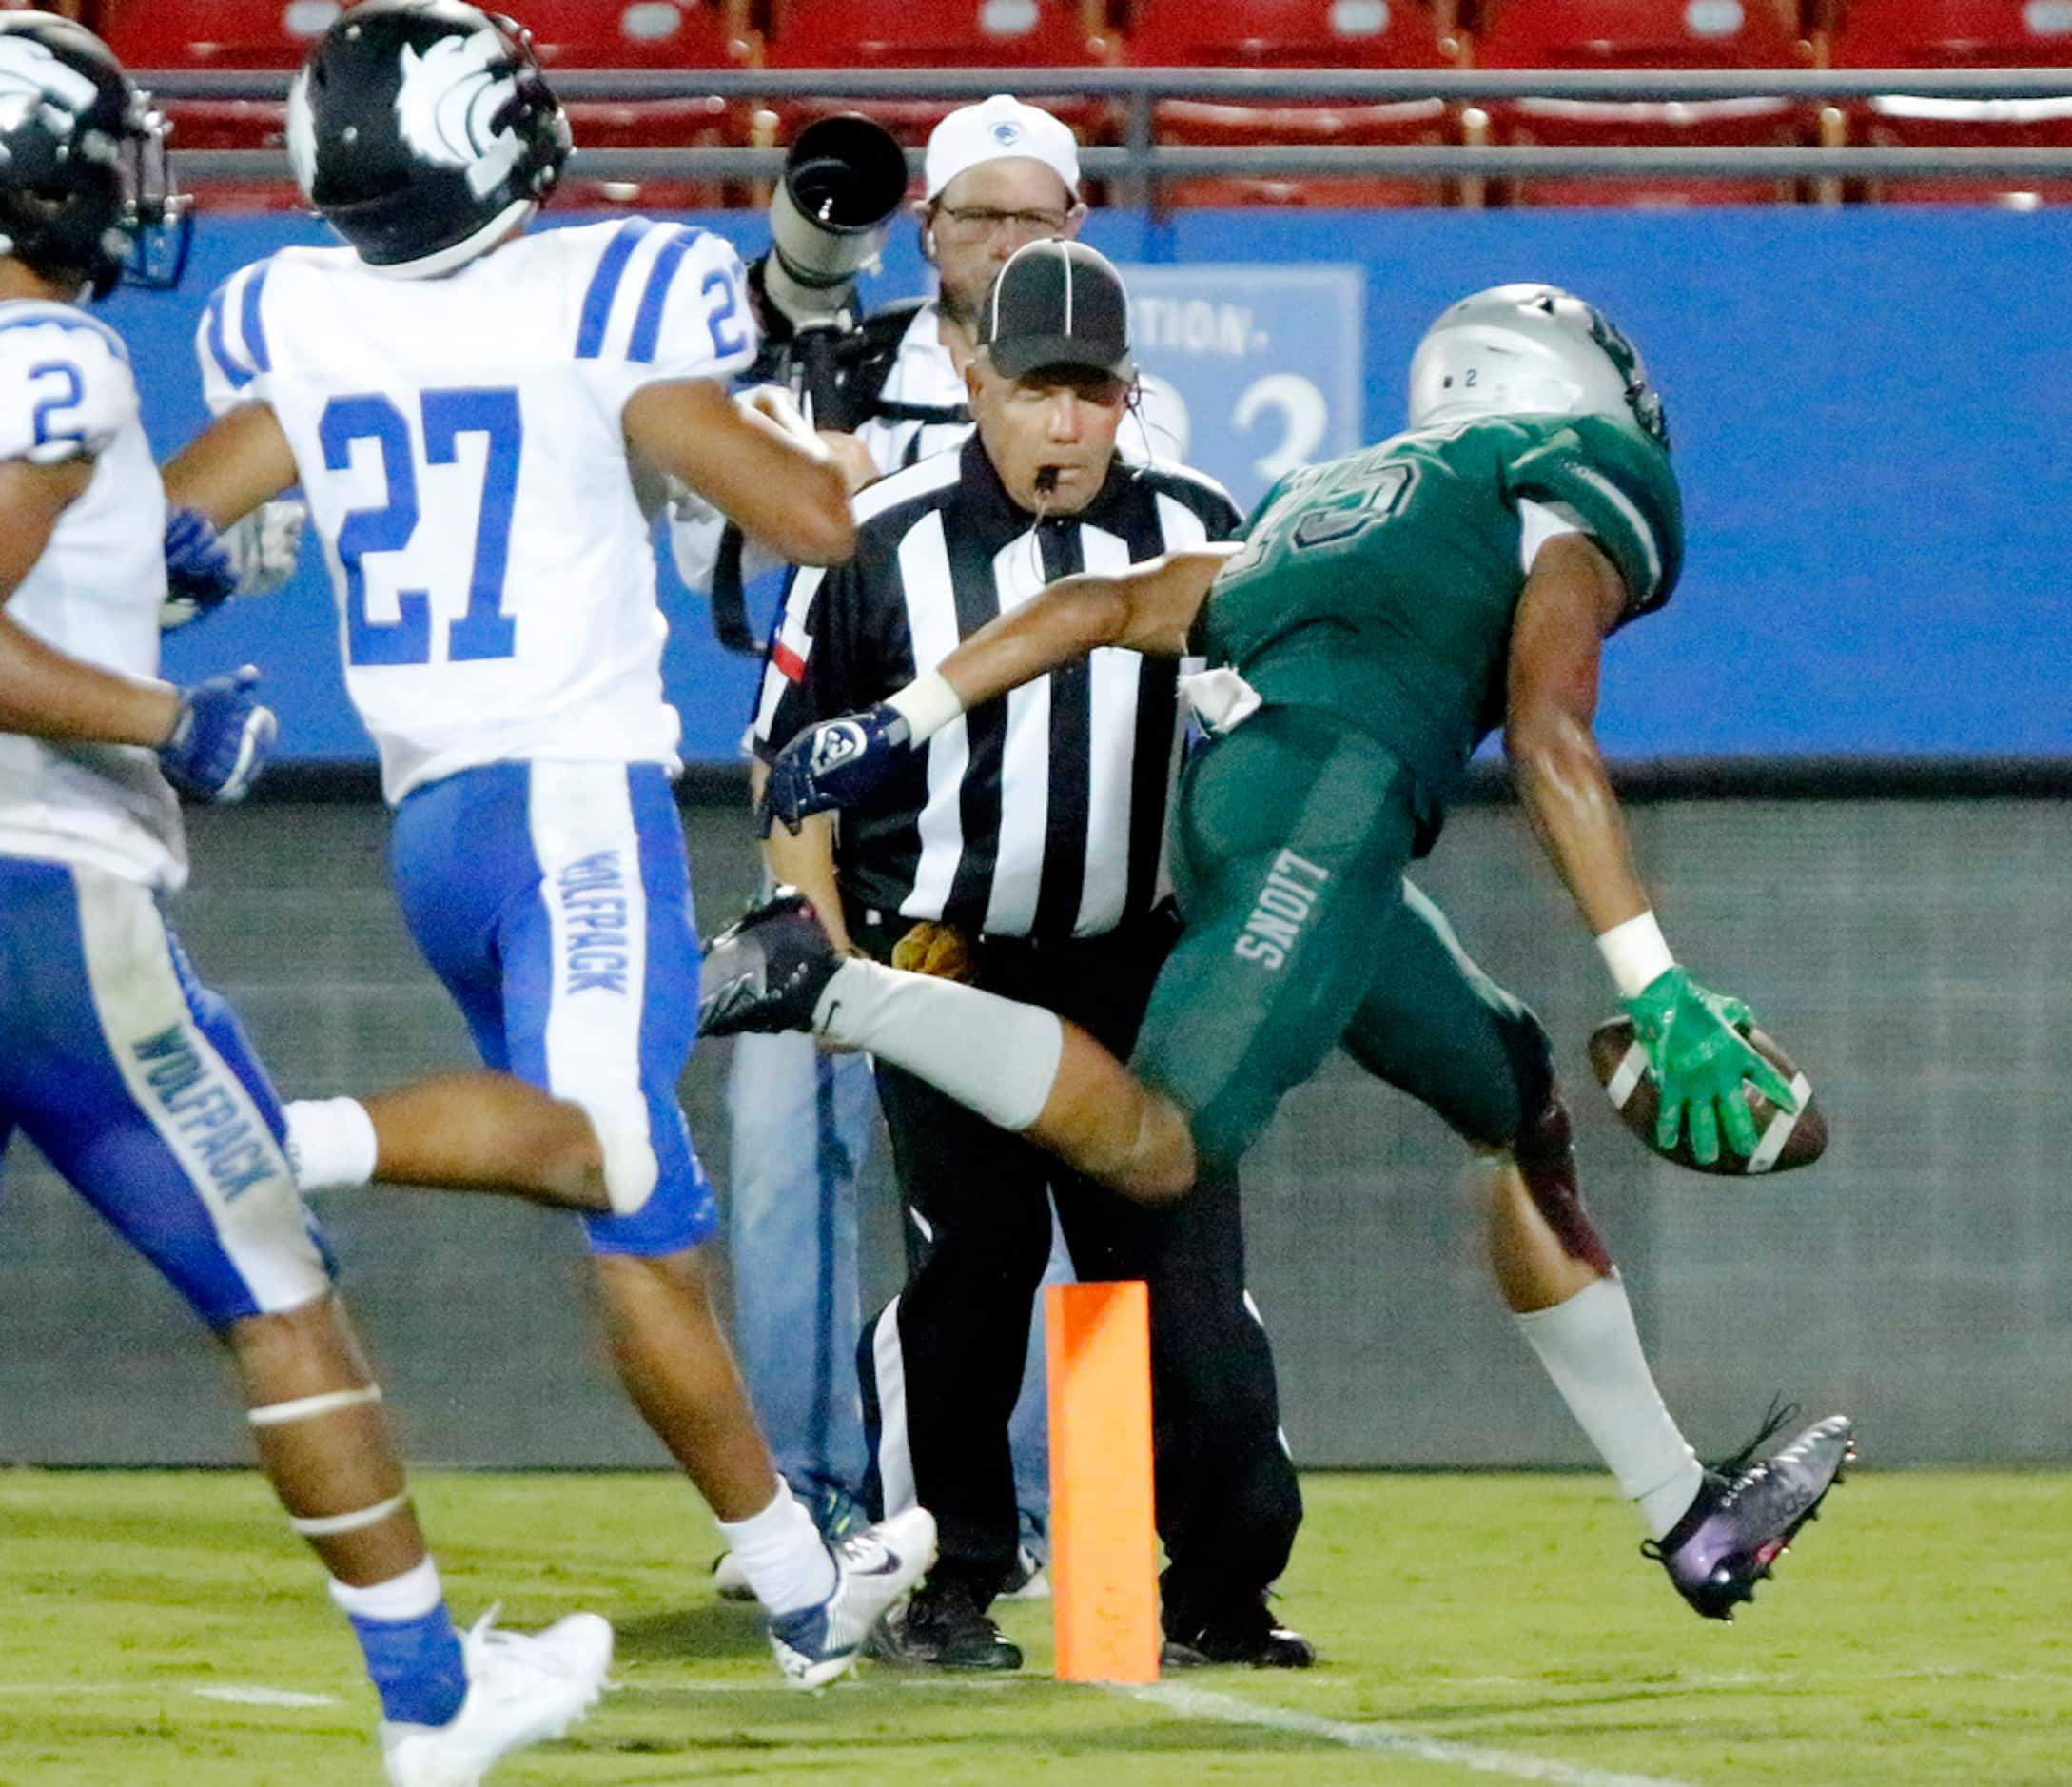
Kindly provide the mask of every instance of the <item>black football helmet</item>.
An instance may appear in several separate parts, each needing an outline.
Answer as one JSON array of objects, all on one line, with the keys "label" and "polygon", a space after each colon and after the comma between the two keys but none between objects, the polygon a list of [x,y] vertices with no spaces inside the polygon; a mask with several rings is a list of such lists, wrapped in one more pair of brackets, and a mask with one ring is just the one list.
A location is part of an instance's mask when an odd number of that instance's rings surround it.
[{"label": "black football helmet", "polygon": [[102,42],[85,28],[52,14],[0,11],[0,247],[47,278],[82,280],[99,299],[124,278],[157,286],[176,284],[185,262],[189,213],[173,187],[166,149],[167,126]]},{"label": "black football helmet", "polygon": [[406,276],[433,276],[466,263],[527,219],[555,187],[572,147],[568,123],[532,51],[528,33],[511,19],[456,0],[362,0],[341,14],[315,48],[290,89],[288,145],[299,182],[313,206],[372,267]]}]

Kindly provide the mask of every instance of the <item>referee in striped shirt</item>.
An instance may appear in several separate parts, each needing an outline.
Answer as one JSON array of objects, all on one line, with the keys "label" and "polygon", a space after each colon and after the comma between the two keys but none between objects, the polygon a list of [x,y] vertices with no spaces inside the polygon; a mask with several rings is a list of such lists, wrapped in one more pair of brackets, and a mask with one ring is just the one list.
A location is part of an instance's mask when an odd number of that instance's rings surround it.
[{"label": "referee in striped shirt", "polygon": [[[1269,1614],[1264,1593],[1285,1565],[1300,1513],[1299,1488],[1280,1439],[1271,1350],[1244,1294],[1241,1229],[1235,1179],[1163,1211],[1128,1205],[901,1071],[880,1065],[877,1078],[908,1212],[909,1274],[903,1291],[866,1329],[858,1354],[873,1463],[869,1493],[889,1511],[918,1502],[936,1515],[941,1558],[885,1647],[898,1660],[954,1669],[1015,1669],[1022,1659],[987,1610],[1017,1560],[1018,1527],[1007,1433],[1049,1240],[1049,1195],[1082,1279],[1144,1278],[1150,1288],[1160,1529],[1170,1562],[1162,1581],[1168,1660],[1306,1665],[1311,1647]],[[1051,1007],[1126,1055],[1175,931],[1163,844],[1183,733],[1174,676],[1132,653],[1104,649],[942,729],[884,803],[769,838],[772,872],[808,893],[838,943]],[[1007,262],[987,300],[968,384],[976,431],[965,445],[895,473],[857,496],[858,551],[847,565],[797,574],[769,653],[755,741],[766,757],[813,722],[875,704],[1051,579],[1233,535],[1241,519],[1219,485],[1183,467],[1123,461],[1114,440],[1134,395],[1125,293],[1112,265],[1076,241],[1030,243]]]}]

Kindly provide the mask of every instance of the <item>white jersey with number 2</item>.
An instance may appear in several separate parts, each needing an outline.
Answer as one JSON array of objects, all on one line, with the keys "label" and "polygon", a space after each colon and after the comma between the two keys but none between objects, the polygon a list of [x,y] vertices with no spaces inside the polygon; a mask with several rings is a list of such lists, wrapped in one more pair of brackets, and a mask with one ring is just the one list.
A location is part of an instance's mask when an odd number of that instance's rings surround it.
[{"label": "white jersey with number 2", "polygon": [[531,759],[674,763],[680,721],[663,697],[660,665],[664,636],[648,520],[634,487],[621,420],[627,399],[650,383],[729,378],[752,363],[757,344],[738,255],[723,239],[694,227],[633,219],[526,234],[443,277],[413,281],[368,270],[349,248],[288,248],[239,271],[211,297],[196,337],[209,405],[219,413],[254,400],[269,405],[289,442],[333,578],[347,690],[380,752],[385,796],[394,803],[421,784],[488,762]]},{"label": "white jersey with number 2", "polygon": [[[73,305],[13,300],[0,304],[0,460],[49,464],[89,460],[95,468],[83,493],[60,514],[44,552],[6,602],[7,618],[50,646],[106,669],[149,678],[159,670],[159,611],[165,597],[163,485],[139,416],[138,397],[127,348],[115,331]],[[0,854],[81,864],[148,886],[174,890],[186,880],[186,863],[179,808],[151,751],[135,747],[47,742],[0,731]]]}]

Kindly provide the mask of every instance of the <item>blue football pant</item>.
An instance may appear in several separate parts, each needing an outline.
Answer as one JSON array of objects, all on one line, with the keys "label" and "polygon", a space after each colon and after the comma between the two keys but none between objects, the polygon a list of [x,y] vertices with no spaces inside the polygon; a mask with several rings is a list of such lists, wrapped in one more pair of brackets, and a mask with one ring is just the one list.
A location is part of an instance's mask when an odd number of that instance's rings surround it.
[{"label": "blue football pant", "polygon": [[664,1256],[702,1243],[716,1229],[716,1206],[690,1136],[676,1090],[694,1043],[700,955],[679,818],[667,776],[657,764],[509,762],[465,771],[412,792],[398,810],[391,840],[392,875],[405,920],[424,957],[460,1007],[482,1060],[586,1109],[607,1148],[643,1154],[656,1176],[655,1192],[637,1214],[584,1216],[592,1250]]},{"label": "blue football pant", "polygon": [[334,1270],[320,1232],[302,1201],[283,1149],[283,1121],[274,1090],[227,1003],[198,983],[150,891],[111,874],[56,862],[0,856],[0,987],[6,988],[5,1021],[0,1024],[0,1148],[17,1127],[212,1327],[308,1304],[330,1289]]}]

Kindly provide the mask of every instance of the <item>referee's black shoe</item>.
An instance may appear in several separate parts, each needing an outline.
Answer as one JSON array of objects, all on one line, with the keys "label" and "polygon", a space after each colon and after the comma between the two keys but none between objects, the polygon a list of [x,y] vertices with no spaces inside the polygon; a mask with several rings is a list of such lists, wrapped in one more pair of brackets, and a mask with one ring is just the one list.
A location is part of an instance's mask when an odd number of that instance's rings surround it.
[{"label": "referee's black shoe", "polygon": [[717,935],[705,949],[700,980],[699,1034],[708,1036],[810,1030],[821,994],[843,960],[804,895],[786,886]]},{"label": "referee's black shoe", "polygon": [[1176,1630],[1171,1624],[1160,1657],[1163,1668],[1179,1669],[1215,1665],[1241,1665],[1265,1668],[1308,1668],[1315,1662],[1315,1648],[1305,1637],[1277,1622],[1262,1593],[1255,1601],[1249,1600],[1220,1609],[1205,1620],[1192,1620]]},{"label": "referee's black shoe", "polygon": [[1021,1649],[1004,1636],[985,1609],[984,1598],[966,1578],[938,1570],[912,1597],[904,1611],[882,1620],[872,1633],[871,1654],[893,1665],[975,1672],[1018,1671],[1024,1662]]}]

